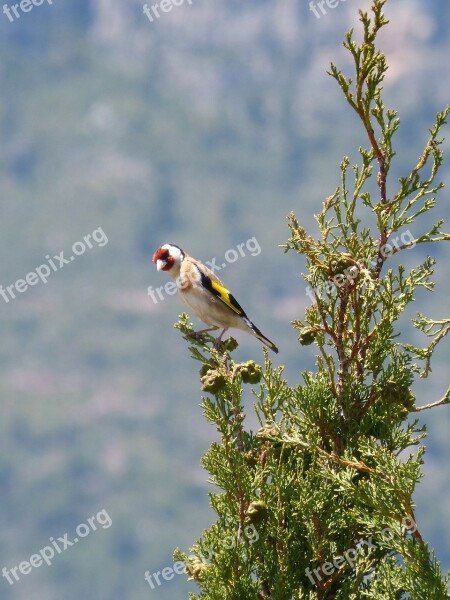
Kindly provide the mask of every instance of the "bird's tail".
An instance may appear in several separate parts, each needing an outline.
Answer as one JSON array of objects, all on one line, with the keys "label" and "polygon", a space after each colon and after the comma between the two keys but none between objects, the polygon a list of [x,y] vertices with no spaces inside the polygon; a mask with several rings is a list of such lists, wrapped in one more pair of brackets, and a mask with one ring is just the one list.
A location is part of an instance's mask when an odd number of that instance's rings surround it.
[{"label": "bird's tail", "polygon": [[257,338],[270,349],[277,354],[279,351],[276,345],[265,336],[262,333],[249,319],[244,319],[252,334]]}]

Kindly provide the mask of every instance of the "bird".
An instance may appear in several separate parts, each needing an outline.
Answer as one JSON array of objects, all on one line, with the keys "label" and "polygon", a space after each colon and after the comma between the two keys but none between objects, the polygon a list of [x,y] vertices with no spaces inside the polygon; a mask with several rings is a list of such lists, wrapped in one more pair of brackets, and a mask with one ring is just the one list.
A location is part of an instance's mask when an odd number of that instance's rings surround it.
[{"label": "bird", "polygon": [[185,253],[179,246],[167,242],[152,255],[158,271],[166,271],[175,283],[183,300],[196,316],[210,327],[197,332],[196,335],[222,329],[214,344],[215,349],[219,347],[222,337],[229,328],[234,328],[245,331],[258,339],[274,352],[278,354],[278,349],[275,344],[266,337],[247,316],[244,310],[218,277],[207,267],[199,261]]}]

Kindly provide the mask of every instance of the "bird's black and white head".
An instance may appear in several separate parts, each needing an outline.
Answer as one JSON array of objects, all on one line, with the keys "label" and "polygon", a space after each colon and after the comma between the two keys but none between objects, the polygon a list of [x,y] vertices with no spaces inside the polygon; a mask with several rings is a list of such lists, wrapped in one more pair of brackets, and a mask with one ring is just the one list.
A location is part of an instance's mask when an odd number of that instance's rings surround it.
[{"label": "bird's black and white head", "polygon": [[173,269],[178,270],[185,256],[183,250],[174,244],[165,244],[157,250],[153,256],[153,261],[156,265],[158,271],[170,271]]}]

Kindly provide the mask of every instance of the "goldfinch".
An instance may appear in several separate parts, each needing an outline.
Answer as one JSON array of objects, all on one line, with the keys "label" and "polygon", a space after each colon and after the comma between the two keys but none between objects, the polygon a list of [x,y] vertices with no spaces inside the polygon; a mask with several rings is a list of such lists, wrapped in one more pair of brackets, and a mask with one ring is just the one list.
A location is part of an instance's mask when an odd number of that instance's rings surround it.
[{"label": "goldfinch", "polygon": [[215,342],[215,348],[219,345],[224,334],[229,328],[235,328],[245,331],[257,338],[273,351],[278,354],[278,348],[250,321],[245,312],[230,292],[226,289],[221,281],[213,272],[200,262],[186,254],[182,249],[173,244],[165,244],[153,254],[153,261],[156,265],[158,271],[167,271],[176,284],[183,300],[194,313],[209,327],[198,332],[198,334],[219,329],[223,329]]}]

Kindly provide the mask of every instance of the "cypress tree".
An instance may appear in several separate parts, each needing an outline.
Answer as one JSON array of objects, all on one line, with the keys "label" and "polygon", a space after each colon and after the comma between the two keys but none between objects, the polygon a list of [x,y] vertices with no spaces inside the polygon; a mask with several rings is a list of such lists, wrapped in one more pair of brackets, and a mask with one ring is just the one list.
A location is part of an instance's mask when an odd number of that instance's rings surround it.
[{"label": "cypress tree", "polygon": [[[192,357],[201,363],[202,407],[206,418],[217,430],[221,440],[213,443],[201,461],[214,488],[208,496],[218,519],[186,554],[177,548],[174,559],[185,561],[188,576],[198,584],[198,593],[190,593],[190,600],[361,600],[439,600],[448,598],[448,579],[422,536],[414,511],[413,495],[424,458],[426,432],[416,413],[450,403],[450,387],[442,399],[424,406],[410,390],[416,377],[429,377],[433,350],[450,329],[450,319],[435,320],[420,313],[411,324],[427,336],[425,349],[406,344],[396,327],[401,314],[421,287],[432,291],[433,257],[410,269],[391,257],[419,244],[448,242],[450,235],[442,231],[442,219],[428,229],[419,218],[436,207],[435,195],[443,185],[436,180],[443,158],[439,136],[450,109],[438,113],[419,161],[405,177],[392,181],[389,173],[395,157],[393,138],[400,124],[396,111],[384,108],[381,89],[387,68],[386,58],[376,46],[377,33],[388,24],[383,12],[386,0],[374,0],[370,13],[359,12],[363,40],[357,44],[352,30],[346,35],[344,45],[354,61],[354,77],[348,78],[333,63],[329,72],[358,118],[368,143],[359,149],[359,163],[351,166],[348,156],[340,164],[340,183],[316,216],[321,236],[315,240],[292,213],[288,217],[290,236],[283,249],[306,257],[307,272],[304,276],[311,302],[302,319],[293,322],[301,346],[314,344],[317,351],[316,370],[305,372],[299,385],[289,385],[283,378],[283,369],[273,367],[266,351],[264,366],[251,361],[237,364],[232,357],[236,342],[230,337],[216,351],[208,334],[196,338],[186,313],[176,325],[189,342]],[[243,400],[252,394],[259,427],[255,432],[247,427]],[[417,237],[410,234],[410,225],[422,231]]]}]

